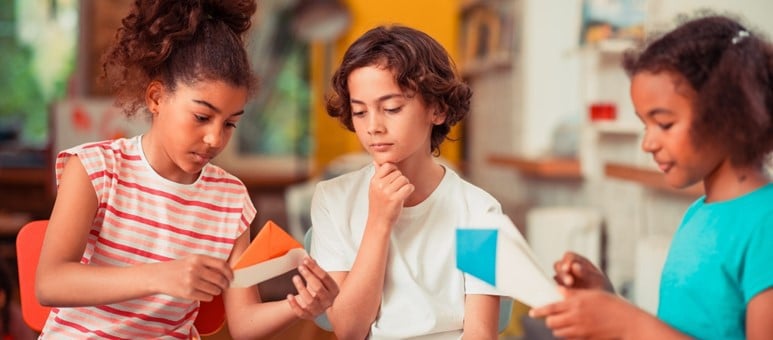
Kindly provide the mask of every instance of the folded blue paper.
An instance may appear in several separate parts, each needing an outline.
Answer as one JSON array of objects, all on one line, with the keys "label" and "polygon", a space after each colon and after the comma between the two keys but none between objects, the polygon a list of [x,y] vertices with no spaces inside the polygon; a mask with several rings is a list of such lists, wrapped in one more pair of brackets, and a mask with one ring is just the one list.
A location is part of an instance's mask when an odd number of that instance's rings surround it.
[{"label": "folded blue paper", "polygon": [[489,213],[480,217],[474,225],[459,227],[456,232],[456,261],[458,269],[492,285],[503,293],[532,307],[537,307],[560,300],[561,298],[556,285],[551,276],[544,272],[526,241],[509,218],[505,215],[500,213]]}]

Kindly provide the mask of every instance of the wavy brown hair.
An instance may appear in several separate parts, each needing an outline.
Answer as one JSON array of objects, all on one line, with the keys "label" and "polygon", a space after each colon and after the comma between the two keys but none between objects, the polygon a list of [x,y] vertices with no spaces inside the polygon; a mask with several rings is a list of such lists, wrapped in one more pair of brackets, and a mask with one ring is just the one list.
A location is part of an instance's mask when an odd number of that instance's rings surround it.
[{"label": "wavy brown hair", "polygon": [[640,51],[630,51],[624,56],[623,65],[630,77],[640,72],[672,72],[683,78],[695,92],[693,106],[696,117],[693,122],[691,140],[696,147],[706,143],[711,147],[724,147],[731,154],[731,162],[738,165],[757,165],[763,162],[767,154],[773,150],[773,52],[773,46],[763,36],[748,29],[737,20],[728,16],[702,12],[698,18],[681,17],[682,23],[675,29],[650,41]]},{"label": "wavy brown hair", "polygon": [[338,119],[349,131],[354,131],[348,84],[349,75],[356,69],[376,65],[386,68],[394,74],[395,82],[404,92],[418,93],[428,106],[434,106],[438,111],[447,114],[443,124],[433,126],[431,134],[431,150],[435,155],[439,155],[439,146],[446,139],[451,128],[468,114],[470,106],[471,90],[459,77],[454,64],[447,52],[437,41],[425,33],[405,26],[394,25],[377,27],[368,31],[356,40],[345,52],[342,63],[332,77],[332,93],[327,99],[326,109],[329,115]]},{"label": "wavy brown hair", "polygon": [[145,105],[144,98],[146,89],[150,82],[156,80],[162,82],[170,91],[174,91],[179,82],[190,85],[202,80],[222,81],[238,87],[246,87],[251,92],[256,82],[243,43],[243,37],[251,25],[251,18],[257,7],[254,0],[136,0],[116,33],[114,43],[103,57],[103,78],[116,94],[116,105],[122,106],[125,114],[131,116]]}]

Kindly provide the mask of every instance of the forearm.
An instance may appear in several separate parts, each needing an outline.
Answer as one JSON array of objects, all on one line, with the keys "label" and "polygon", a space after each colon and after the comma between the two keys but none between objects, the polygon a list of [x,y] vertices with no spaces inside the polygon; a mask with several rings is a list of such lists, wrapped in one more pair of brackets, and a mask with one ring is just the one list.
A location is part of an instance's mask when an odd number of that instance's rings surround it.
[{"label": "forearm", "polygon": [[299,320],[299,319],[292,311],[286,300],[268,302],[247,304],[237,312],[234,313],[228,312],[228,321],[229,333],[233,339],[253,339],[266,338],[274,335]]},{"label": "forearm", "polygon": [[93,306],[111,304],[158,293],[158,289],[153,282],[153,264],[145,264],[128,267],[119,267],[88,265],[77,263],[65,263],[47,270],[39,270],[36,279],[36,293],[41,304],[48,306],[61,307]]},{"label": "forearm", "polygon": [[500,302],[500,297],[492,295],[481,295],[473,294],[465,296],[465,314],[463,326],[463,339],[489,339],[493,340],[497,339]]},{"label": "forearm", "polygon": [[376,318],[380,305],[383,291],[389,243],[389,229],[367,225],[358,253],[351,270],[347,273],[343,282],[339,282],[340,292],[332,307],[328,309],[328,316],[338,338],[343,339],[363,339],[368,333],[371,325]]},{"label": "forearm", "polygon": [[673,340],[690,339],[692,338],[676,330],[654,316],[646,312],[639,310],[640,311],[634,318],[631,326],[623,338],[629,340],[663,339]]}]

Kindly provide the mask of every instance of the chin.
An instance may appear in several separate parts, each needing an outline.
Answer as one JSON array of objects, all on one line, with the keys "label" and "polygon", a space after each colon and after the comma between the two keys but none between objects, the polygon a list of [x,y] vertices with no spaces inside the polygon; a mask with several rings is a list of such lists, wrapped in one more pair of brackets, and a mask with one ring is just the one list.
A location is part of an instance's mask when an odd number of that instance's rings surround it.
[{"label": "chin", "polygon": [[689,187],[699,182],[700,181],[695,181],[690,179],[680,178],[671,178],[667,177],[666,179],[666,183],[670,186],[676,189],[684,189]]},{"label": "chin", "polygon": [[390,157],[375,155],[371,155],[373,159],[376,164],[381,165],[387,163],[391,163],[393,164],[398,163],[393,159],[395,158]]}]

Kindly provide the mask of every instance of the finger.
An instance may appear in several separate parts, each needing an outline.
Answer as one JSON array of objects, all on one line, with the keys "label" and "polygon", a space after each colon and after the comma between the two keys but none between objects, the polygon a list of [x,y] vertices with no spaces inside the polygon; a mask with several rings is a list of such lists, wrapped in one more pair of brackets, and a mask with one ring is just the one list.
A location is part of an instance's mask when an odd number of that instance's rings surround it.
[{"label": "finger", "polygon": [[380,179],[384,179],[383,178],[397,169],[395,165],[391,163],[384,163],[380,165],[377,165],[376,170],[374,174],[374,178]]},{"label": "finger", "polygon": [[549,316],[545,318],[545,325],[552,330],[556,330],[568,328],[574,325],[573,324],[571,318],[565,313],[558,313]]},{"label": "finger", "polygon": [[408,184],[403,186],[397,191],[398,195],[404,199],[414,192],[415,188],[413,184]]},{"label": "finger", "polygon": [[395,177],[396,178],[391,178],[388,187],[396,191],[400,188],[406,185],[410,185],[410,182],[407,177],[406,177],[401,174],[400,174]]},{"label": "finger", "polygon": [[207,295],[214,296],[221,294],[225,288],[218,284],[202,279],[197,282],[195,286],[195,290]]},{"label": "finger", "polygon": [[569,339],[585,339],[587,338],[577,327],[572,326],[568,327],[564,327],[556,329],[553,329],[553,334],[556,338]]},{"label": "finger", "polygon": [[210,286],[216,288],[218,294],[223,290],[229,287],[230,280],[220,271],[216,269],[208,267],[204,267],[199,273],[198,278],[202,285],[202,288],[208,288],[204,291],[210,292],[214,288],[210,288]]},{"label": "finger", "polygon": [[568,287],[572,287],[575,283],[575,277],[570,274],[565,274],[561,276],[562,285]]},{"label": "finger", "polygon": [[562,310],[561,303],[559,302],[557,303],[549,304],[541,307],[533,308],[528,313],[530,317],[535,318],[540,318],[548,316],[557,313]]},{"label": "finger", "polygon": [[337,284],[324,269],[322,269],[314,259],[310,257],[306,257],[303,262],[303,264],[319,281],[321,286],[325,289],[331,292],[338,290]]},{"label": "finger", "polygon": [[304,319],[308,319],[311,318],[311,314],[306,311],[298,302],[296,298],[296,297],[291,294],[288,294],[287,299],[289,305],[294,314],[300,318]]},{"label": "finger", "polygon": [[571,274],[577,277],[582,277],[584,274],[583,264],[577,262],[573,262],[571,266]]},{"label": "finger", "polygon": [[304,285],[302,280],[301,280],[300,276],[296,275],[292,279],[293,283],[296,288],[297,292],[298,292],[295,298],[298,303],[304,310],[309,309],[314,301],[314,299]]},{"label": "finger", "polygon": [[233,277],[233,271],[229,265],[226,261],[211,257],[207,256],[201,256],[201,262],[206,268],[215,273],[223,278],[225,286],[232,281]]},{"label": "finger", "polygon": [[308,293],[312,299],[317,299],[318,295],[323,295],[326,293],[324,287],[322,283],[315,274],[310,271],[306,265],[302,265],[298,267],[299,272],[305,280],[305,289]]}]

